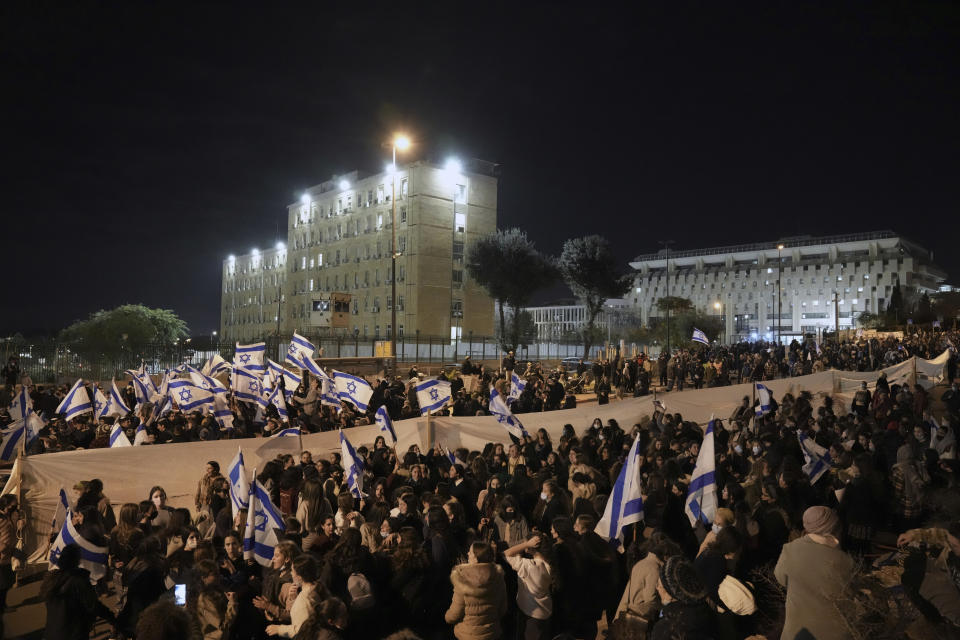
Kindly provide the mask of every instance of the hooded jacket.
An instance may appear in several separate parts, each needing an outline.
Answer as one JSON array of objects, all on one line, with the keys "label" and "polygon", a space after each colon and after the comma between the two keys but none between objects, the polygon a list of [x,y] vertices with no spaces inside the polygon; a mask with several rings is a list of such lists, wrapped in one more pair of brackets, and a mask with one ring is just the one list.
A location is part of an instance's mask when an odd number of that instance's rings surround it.
[{"label": "hooded jacket", "polygon": [[445,615],[445,619],[448,624],[454,624],[454,634],[458,640],[494,640],[502,636],[500,621],[507,611],[507,596],[502,568],[495,563],[471,563],[454,566],[450,577],[454,590],[452,602]]}]

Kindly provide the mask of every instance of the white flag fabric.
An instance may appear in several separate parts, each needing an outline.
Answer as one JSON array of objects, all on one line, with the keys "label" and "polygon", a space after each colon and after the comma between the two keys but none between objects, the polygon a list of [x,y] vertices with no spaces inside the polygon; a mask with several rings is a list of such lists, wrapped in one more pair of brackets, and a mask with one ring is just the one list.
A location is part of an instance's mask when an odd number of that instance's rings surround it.
[{"label": "white flag fabric", "polygon": [[299,427],[287,427],[270,436],[271,437],[301,437],[302,433]]},{"label": "white flag fabric", "polygon": [[132,446],[129,440],[122,429],[119,424],[114,424],[111,430],[109,440],[109,445],[111,448],[118,447],[127,447]]},{"label": "white flag fabric", "polygon": [[421,415],[425,415],[443,408],[451,399],[451,385],[449,381],[433,378],[424,381],[416,385],[415,389],[418,402],[420,406]]},{"label": "white flag fabric", "polygon": [[203,373],[188,365],[187,371],[191,380],[195,386],[215,394],[226,394],[227,390],[223,383],[210,376]]},{"label": "white flag fabric", "polygon": [[26,387],[21,385],[20,391],[15,395],[12,403],[9,409],[9,414],[12,420],[16,421],[25,418],[32,409],[32,400]]},{"label": "white flag fabric", "polygon": [[700,448],[699,454],[689,487],[685,508],[692,527],[699,521],[703,522],[708,527],[712,526],[717,507],[717,490],[715,468],[715,448],[714,437],[715,422],[712,418],[708,424],[705,436]]},{"label": "white flag fabric", "polygon": [[[8,426],[2,433],[2,442],[0,442],[0,460],[9,461],[14,460],[22,449],[29,447],[32,442],[39,434],[39,430],[43,428],[43,422],[36,413],[30,411],[25,419],[18,420]],[[24,445],[24,438],[26,438],[26,445]]]},{"label": "white flag fabric", "polygon": [[94,407],[93,415],[99,419],[106,416],[106,411],[108,407],[108,402],[107,398],[100,389],[98,384],[94,383],[93,386],[93,403]]},{"label": "white flag fabric", "polygon": [[252,371],[258,372],[261,376],[265,368],[264,364],[265,360],[265,343],[261,342],[247,345],[236,344],[236,349],[234,359],[234,367],[239,366]]},{"label": "white flag fabric", "polygon": [[694,328],[692,337],[692,341],[701,343],[709,346],[709,342],[704,332],[698,329]]},{"label": "white flag fabric", "polygon": [[227,474],[230,484],[230,494],[233,513],[235,518],[240,509],[246,509],[249,505],[250,485],[246,474],[242,452],[238,447],[238,453],[231,462],[228,468]]},{"label": "white flag fabric", "polygon": [[385,406],[381,405],[377,410],[375,414],[375,423],[379,426],[381,433],[384,437],[387,447],[392,448],[396,446],[397,438],[393,423]]},{"label": "white flag fabric", "polygon": [[361,498],[365,495],[363,492],[363,475],[364,465],[362,460],[358,456],[354,448],[341,429],[339,433],[341,446],[341,463],[344,469],[345,477],[347,484],[352,495],[356,498]]},{"label": "white flag fabric", "polygon": [[329,378],[322,378],[318,380],[321,393],[321,406],[329,406],[335,409],[337,413],[341,412],[343,408],[341,402],[334,379]]},{"label": "white flag fabric", "polygon": [[755,412],[758,417],[765,415],[771,412],[772,403],[771,402],[772,392],[764,385],[756,382],[756,391],[758,403]]},{"label": "white flag fabric", "polygon": [[641,522],[644,518],[644,510],[641,489],[642,482],[640,465],[643,453],[640,449],[639,433],[633,443],[606,505],[603,516],[595,530],[598,535],[610,541],[615,541],[619,551],[624,552],[623,537],[623,529],[630,524]]},{"label": "white flag fabric", "polygon": [[206,362],[201,369],[201,373],[206,376],[212,377],[222,373],[229,373],[232,369],[231,365],[218,354],[213,354]]},{"label": "white flag fabric", "polygon": [[267,491],[262,487],[257,479],[255,469],[253,481],[250,486],[247,525],[244,536],[244,558],[254,560],[264,566],[269,566],[278,542],[276,530],[284,531],[284,525],[280,512],[273,504]]},{"label": "white flag fabric", "polygon": [[57,565],[63,549],[70,544],[75,544],[81,548],[81,559],[80,566],[90,572],[91,584],[106,576],[108,548],[104,546],[95,545],[82,537],[73,525],[71,515],[68,513],[58,536],[51,549],[49,560],[50,564]]},{"label": "white flag fabric", "polygon": [[368,404],[373,392],[369,383],[364,379],[360,377],[338,371],[334,371],[333,379],[336,389],[338,397],[342,400],[348,401],[360,410],[364,412],[368,410]]},{"label": "white flag fabric", "polygon": [[76,417],[85,413],[92,413],[93,407],[89,394],[83,384],[83,379],[78,379],[56,409],[55,413],[63,415],[64,420],[68,421]]},{"label": "white flag fabric", "polygon": [[112,380],[112,384],[109,393],[106,397],[106,405],[99,417],[122,417],[128,415],[131,410],[127,407],[117,386],[115,380]]},{"label": "white flag fabric", "polygon": [[814,484],[830,470],[832,465],[832,460],[828,450],[817,443],[804,432],[798,432],[798,439],[806,462],[802,468],[804,472],[808,477],[811,485]]},{"label": "white flag fabric", "polygon": [[494,385],[490,385],[490,398],[488,410],[494,415],[499,423],[505,427],[510,435],[516,438],[521,439],[528,435],[520,420],[513,414]]},{"label": "white flag fabric", "polygon": [[148,440],[148,433],[145,425],[142,423],[137,426],[135,433],[135,438],[133,444],[135,446],[139,446],[145,444]]},{"label": "white flag fabric", "polygon": [[222,429],[229,430],[234,430],[234,417],[227,400],[226,396],[222,395],[215,395],[213,403],[213,415],[218,424]]},{"label": "white flag fabric", "polygon": [[510,391],[506,401],[508,406],[518,399],[524,390],[526,385],[526,381],[518,376],[515,372],[511,371],[511,380]]},{"label": "white flag fabric", "polygon": [[254,373],[242,368],[234,368],[234,381],[233,394],[238,400],[246,402],[256,402],[261,397],[262,391],[262,384],[258,376]]},{"label": "white flag fabric", "polygon": [[59,492],[58,499],[51,524],[51,532],[59,532],[63,525],[67,515],[70,511],[71,507],[68,501],[66,493],[63,487],[61,487]]}]

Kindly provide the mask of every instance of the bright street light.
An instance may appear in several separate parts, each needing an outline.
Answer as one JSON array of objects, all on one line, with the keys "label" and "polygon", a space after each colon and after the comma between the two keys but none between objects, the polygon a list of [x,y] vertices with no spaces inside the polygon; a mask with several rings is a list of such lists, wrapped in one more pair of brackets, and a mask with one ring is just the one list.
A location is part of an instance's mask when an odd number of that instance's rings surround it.
[{"label": "bright street light", "polygon": [[279,240],[276,244],[276,249],[280,251],[281,251],[285,250],[285,245],[283,242],[279,242]]},{"label": "bright street light", "polygon": [[721,303],[718,301],[713,303],[715,304],[713,305],[715,309],[720,310],[721,306]]},{"label": "bright street light", "polygon": [[446,160],[445,165],[445,169],[449,172],[458,174],[462,172],[462,164],[460,160],[454,157],[451,157]]},{"label": "bright street light", "polygon": [[395,163],[388,163],[385,168],[385,172],[390,175],[394,174],[396,167]]},{"label": "bright street light", "polygon": [[340,191],[344,191],[350,188],[350,183],[345,179],[341,179],[338,184]]},{"label": "bright street light", "polygon": [[410,147],[411,143],[410,138],[403,134],[396,134],[393,141],[393,145],[397,150],[404,151]]},{"label": "bright street light", "polygon": [[251,251],[252,255],[256,256],[259,255],[259,249],[255,248],[254,247]]},{"label": "bright street light", "polygon": [[780,245],[779,243],[777,247],[778,251],[782,251],[784,249],[784,245],[781,243]]},{"label": "bright street light", "polygon": [[310,204],[312,200],[310,194],[308,193],[303,193],[301,197],[301,202],[304,204]]}]

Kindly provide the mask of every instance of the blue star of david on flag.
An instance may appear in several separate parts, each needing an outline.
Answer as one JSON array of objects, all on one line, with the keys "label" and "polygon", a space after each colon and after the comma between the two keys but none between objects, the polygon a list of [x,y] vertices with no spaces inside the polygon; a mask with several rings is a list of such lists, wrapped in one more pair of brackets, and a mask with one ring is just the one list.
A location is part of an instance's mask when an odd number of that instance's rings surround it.
[{"label": "blue star of david on flag", "polygon": [[181,403],[185,403],[190,401],[192,397],[192,394],[190,390],[185,388],[180,391],[178,395]]},{"label": "blue star of david on flag", "polygon": [[347,383],[347,389],[349,393],[354,394],[356,393],[357,388],[356,383],[351,381]]},{"label": "blue star of david on flag", "polygon": [[433,388],[429,389],[429,393],[431,400],[436,401],[439,399],[439,393],[437,389]]},{"label": "blue star of david on flag", "polygon": [[267,524],[268,520],[264,511],[258,510],[255,516],[255,530],[260,531],[265,531]]},{"label": "blue star of david on flag", "polygon": [[247,364],[250,360],[251,356],[248,354],[244,353],[239,356],[239,358],[242,363],[243,364]]},{"label": "blue star of david on flag", "polygon": [[103,403],[98,400],[95,402],[95,406],[97,415],[99,415],[100,411],[103,407]]}]

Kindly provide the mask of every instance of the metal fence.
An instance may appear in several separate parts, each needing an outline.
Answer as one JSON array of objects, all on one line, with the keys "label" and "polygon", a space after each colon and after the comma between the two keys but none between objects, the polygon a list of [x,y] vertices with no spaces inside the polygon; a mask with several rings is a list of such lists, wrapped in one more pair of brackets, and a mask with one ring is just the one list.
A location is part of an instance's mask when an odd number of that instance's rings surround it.
[{"label": "metal fence", "polygon": [[[204,343],[200,345],[185,341],[171,345],[154,344],[128,345],[113,353],[92,354],[56,340],[17,344],[5,343],[3,362],[12,356],[18,357],[22,374],[30,376],[34,383],[59,383],[81,378],[93,380],[108,380],[112,377],[121,377],[124,370],[138,368],[143,363],[154,373],[186,363],[198,368],[215,353],[232,362],[234,344]],[[447,340],[404,336],[397,339],[398,362],[405,363],[453,364],[470,355],[473,361],[496,360],[503,355],[497,340],[491,337],[473,337],[463,340]],[[382,339],[341,336],[337,337],[309,337],[326,358],[360,358],[381,356],[377,349]],[[557,360],[583,356],[583,343],[575,341],[544,341],[522,346],[517,350],[516,358],[537,361]],[[265,339],[267,357],[283,362],[290,338],[272,336]],[[591,350],[594,355],[603,345],[598,345]]]}]

